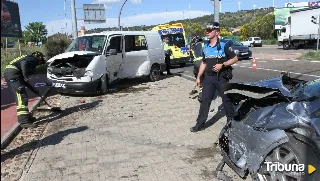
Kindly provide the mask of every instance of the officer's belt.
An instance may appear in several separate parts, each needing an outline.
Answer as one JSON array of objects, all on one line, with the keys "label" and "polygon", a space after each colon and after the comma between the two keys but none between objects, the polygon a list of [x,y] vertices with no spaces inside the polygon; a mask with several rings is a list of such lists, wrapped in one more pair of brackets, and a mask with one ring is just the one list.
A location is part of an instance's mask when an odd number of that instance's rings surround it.
[{"label": "officer's belt", "polygon": [[212,76],[216,76],[222,73],[212,72],[205,72],[205,75]]}]

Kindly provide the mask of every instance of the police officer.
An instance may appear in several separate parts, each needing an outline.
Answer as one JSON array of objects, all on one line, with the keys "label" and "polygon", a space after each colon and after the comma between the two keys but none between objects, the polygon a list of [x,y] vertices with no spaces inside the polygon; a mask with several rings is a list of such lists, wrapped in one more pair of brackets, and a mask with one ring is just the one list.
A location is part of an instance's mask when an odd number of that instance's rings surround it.
[{"label": "police officer", "polygon": [[4,77],[8,85],[11,89],[14,94],[15,94],[15,98],[17,106],[17,111],[18,121],[23,128],[30,127],[34,127],[38,126],[33,123],[36,119],[30,115],[28,108],[28,97],[26,93],[25,87],[29,88],[33,92],[38,95],[39,93],[33,86],[28,83],[28,77],[34,74],[37,66],[43,64],[44,64],[44,55],[40,52],[36,51],[30,55],[24,55],[17,58],[11,61],[6,67],[4,73]]},{"label": "police officer", "polygon": [[201,76],[204,75],[202,86],[203,86],[202,99],[196,125],[190,128],[190,132],[196,132],[200,131],[204,129],[204,125],[207,119],[210,106],[212,100],[215,94],[215,91],[218,91],[220,96],[221,96],[226,114],[228,120],[232,119],[235,115],[234,109],[232,104],[230,100],[224,93],[224,84],[228,82],[232,77],[232,69],[231,65],[237,62],[239,60],[229,44],[218,38],[220,31],[220,25],[218,22],[214,22],[207,25],[206,30],[206,36],[209,41],[204,45],[203,50],[203,59],[197,76],[196,85],[198,87],[200,87],[201,81]]},{"label": "police officer", "polygon": [[166,67],[167,75],[171,75],[170,68],[170,57],[172,53],[172,52],[170,48],[168,42],[169,44],[169,39],[168,37],[164,37],[163,40],[164,49],[165,53],[165,59]]}]

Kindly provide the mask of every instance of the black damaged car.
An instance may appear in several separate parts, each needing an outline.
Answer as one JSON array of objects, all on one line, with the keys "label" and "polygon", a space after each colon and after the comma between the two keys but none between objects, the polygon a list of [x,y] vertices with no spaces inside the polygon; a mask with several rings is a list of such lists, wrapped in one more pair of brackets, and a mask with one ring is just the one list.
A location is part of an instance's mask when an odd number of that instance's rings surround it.
[{"label": "black damaged car", "polygon": [[237,114],[232,121],[228,122],[222,130],[219,136],[219,145],[223,158],[216,171],[217,177],[222,179],[227,177],[221,172],[225,163],[232,168],[240,177],[245,178],[250,174],[253,180],[262,181],[303,181],[320,181],[320,171],[318,170],[311,174],[307,173],[313,168],[320,169],[320,78],[312,81],[306,81],[293,78],[284,73],[282,76],[252,83],[227,83],[225,87],[225,93],[231,100],[236,107]]}]

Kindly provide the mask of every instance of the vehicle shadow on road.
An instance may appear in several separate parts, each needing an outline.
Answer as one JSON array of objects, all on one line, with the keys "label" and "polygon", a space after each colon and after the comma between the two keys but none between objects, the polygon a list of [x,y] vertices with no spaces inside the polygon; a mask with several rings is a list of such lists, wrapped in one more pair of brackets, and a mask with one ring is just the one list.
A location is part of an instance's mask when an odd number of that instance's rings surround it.
[{"label": "vehicle shadow on road", "polygon": [[54,145],[58,144],[67,136],[71,134],[80,132],[88,129],[88,127],[86,126],[80,126],[82,127],[72,128],[62,131],[60,131],[44,138],[39,140],[32,140],[32,141],[22,145],[9,151],[5,153],[1,154],[1,162],[7,161],[6,160],[22,154],[29,151],[50,145]]},{"label": "vehicle shadow on road", "polygon": [[40,117],[36,123],[38,124],[42,124],[51,122],[62,118],[71,114],[79,111],[83,112],[87,112],[99,105],[103,100],[98,100],[88,103],[81,104],[73,107],[69,107],[58,112],[57,111],[50,114],[46,116]]},{"label": "vehicle shadow on road", "polygon": [[210,127],[220,120],[220,119],[226,115],[223,107],[223,104],[221,104],[218,108],[218,110],[214,116],[209,120],[205,123],[204,127],[205,129]]}]

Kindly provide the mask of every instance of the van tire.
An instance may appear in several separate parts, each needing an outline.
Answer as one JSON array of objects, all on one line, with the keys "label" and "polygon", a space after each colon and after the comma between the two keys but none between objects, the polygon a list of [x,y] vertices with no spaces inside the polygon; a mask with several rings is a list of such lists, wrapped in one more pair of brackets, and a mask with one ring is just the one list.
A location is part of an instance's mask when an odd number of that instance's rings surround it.
[{"label": "van tire", "polygon": [[283,45],[283,50],[289,50],[290,48],[289,42],[284,42]]},{"label": "van tire", "polygon": [[100,79],[100,83],[98,87],[98,91],[97,91],[98,93],[103,95],[107,93],[108,93],[108,77],[105,73]]},{"label": "van tire", "polygon": [[149,80],[153,82],[156,81],[158,81],[160,78],[161,71],[160,70],[160,66],[158,64],[154,64],[154,66],[153,64],[150,70],[149,79]]}]

